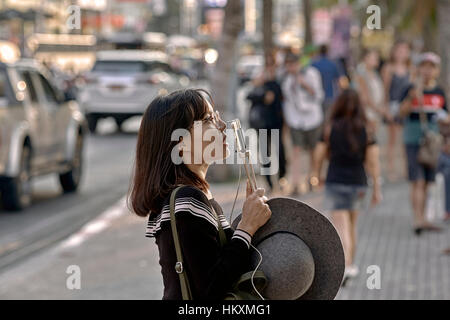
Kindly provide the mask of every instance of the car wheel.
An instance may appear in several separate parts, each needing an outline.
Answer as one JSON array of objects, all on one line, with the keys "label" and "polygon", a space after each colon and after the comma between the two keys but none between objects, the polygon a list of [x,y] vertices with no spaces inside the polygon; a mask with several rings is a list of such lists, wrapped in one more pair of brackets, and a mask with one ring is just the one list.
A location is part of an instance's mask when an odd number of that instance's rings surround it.
[{"label": "car wheel", "polygon": [[71,167],[69,171],[59,175],[60,184],[63,189],[64,193],[67,193],[76,191],[79,185],[81,179],[82,171],[82,157],[83,143],[83,139],[82,135],[78,135],[75,150],[74,157],[72,160]]},{"label": "car wheel", "polygon": [[98,121],[98,117],[91,115],[87,115],[87,119],[89,131],[92,133],[95,133],[96,131]]},{"label": "car wheel", "polygon": [[3,206],[6,210],[11,211],[17,211],[21,210],[25,208],[31,204],[31,194],[32,190],[31,179],[31,150],[29,146],[25,145],[23,146],[21,158],[19,176],[12,178],[6,178],[4,186],[2,191],[2,198]]}]

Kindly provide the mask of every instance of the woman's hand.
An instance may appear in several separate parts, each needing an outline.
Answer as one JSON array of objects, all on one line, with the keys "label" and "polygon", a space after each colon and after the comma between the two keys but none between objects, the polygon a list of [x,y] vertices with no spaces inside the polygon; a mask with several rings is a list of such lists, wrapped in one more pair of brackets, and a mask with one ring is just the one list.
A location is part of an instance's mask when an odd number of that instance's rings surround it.
[{"label": "woman's hand", "polygon": [[418,99],[419,97],[418,92],[416,88],[411,88],[408,93],[408,98],[411,100]]},{"label": "woman's hand", "polygon": [[373,207],[380,203],[382,200],[382,195],[380,187],[376,186],[375,186],[372,193],[371,206]]},{"label": "woman's hand", "polygon": [[264,104],[266,105],[270,105],[274,102],[275,98],[275,93],[272,91],[270,90],[266,92],[264,96]]},{"label": "woman's hand", "polygon": [[253,192],[252,192],[249,184],[247,181],[247,197],[244,203],[242,212],[242,216],[241,220],[236,228],[243,230],[253,236],[255,232],[269,220],[271,216],[271,211],[269,207],[266,203],[268,199],[264,195],[264,189],[260,188]]},{"label": "woman's hand", "polygon": [[381,110],[381,115],[384,119],[386,122],[391,123],[393,122],[394,118],[392,114],[390,112],[388,108],[384,107],[382,107]]}]

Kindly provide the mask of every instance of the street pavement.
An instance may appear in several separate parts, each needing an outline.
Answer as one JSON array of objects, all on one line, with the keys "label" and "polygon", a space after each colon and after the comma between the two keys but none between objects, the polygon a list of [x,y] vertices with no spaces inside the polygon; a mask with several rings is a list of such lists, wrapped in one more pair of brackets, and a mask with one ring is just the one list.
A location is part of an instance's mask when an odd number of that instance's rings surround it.
[{"label": "street pavement", "polygon": [[[79,193],[63,195],[55,177],[37,178],[34,184],[33,205],[23,212],[13,213],[0,212],[0,299],[161,299],[163,290],[158,251],[153,239],[145,238],[146,219],[133,215],[126,209],[124,198],[128,188],[133,162],[136,134],[140,119],[131,119],[125,126],[125,133],[116,132],[114,122],[109,119],[100,122],[98,135],[90,135],[86,140],[85,172]],[[384,201],[377,207],[370,210],[367,200],[361,213],[358,232],[359,241],[356,258],[361,273],[358,277],[349,281],[338,293],[337,299],[450,299],[450,256],[443,256],[441,251],[450,246],[449,225],[445,225],[442,233],[426,233],[418,237],[414,236],[411,227],[412,216],[408,196],[409,189],[405,180],[395,183],[383,183]],[[212,192],[216,199],[223,207],[226,214],[230,213],[236,189],[236,183],[212,184]],[[441,224],[443,191],[441,181],[431,192],[428,211],[429,218]],[[302,195],[300,199],[325,214],[323,207],[323,194],[319,192]],[[81,273],[81,289],[69,289],[67,283],[71,278],[69,266],[78,266]],[[374,267],[380,269],[380,288],[370,289],[367,283]],[[237,215],[242,205],[245,187],[243,179],[233,218]],[[382,145],[387,139],[382,135],[379,140]],[[385,159],[385,151],[382,147],[381,159]],[[303,154],[303,164],[308,156]],[[387,161],[382,161],[384,169]],[[304,174],[308,166],[303,166]],[[286,145],[288,155],[290,146]],[[264,184],[260,176],[260,185]]]},{"label": "street pavement", "polygon": [[37,178],[33,180],[33,205],[20,212],[5,212],[0,207],[0,270],[5,267],[68,236],[90,220],[97,216],[127,192],[133,160],[139,119],[130,119],[125,128],[127,132],[123,133],[116,132],[114,121],[107,119],[99,123],[98,135],[87,135],[85,143],[84,164],[82,180],[78,192],[71,194],[63,194],[56,174]]},{"label": "street pavement", "polygon": [[[163,286],[158,261],[158,251],[153,239],[144,238],[146,220],[133,215],[126,210],[124,202],[122,198],[96,219],[86,228],[62,242],[57,243],[15,266],[0,273],[0,299],[162,299]],[[384,200],[378,207],[371,209],[366,205],[360,217],[358,234],[359,240],[356,261],[360,268],[360,276],[351,280],[338,293],[337,299],[450,299],[450,257],[442,255],[442,250],[450,246],[450,231],[447,225],[442,233],[426,233],[417,238],[413,233],[411,227],[411,217],[408,201],[408,187],[405,181],[383,187]],[[212,191],[218,202],[222,204],[225,212],[229,215],[234,197],[236,184],[212,185]],[[78,265],[81,271],[81,289],[67,289],[66,282],[69,275],[66,271],[69,265]],[[379,289],[371,289],[366,285],[371,273],[366,272],[368,267],[374,265],[379,267],[381,278]],[[305,194],[299,199],[322,211],[323,193]],[[242,191],[235,209],[234,218],[242,205],[243,193]],[[440,214],[434,214],[431,207],[430,211],[436,222],[440,222]],[[80,233],[86,237],[79,241]]]}]

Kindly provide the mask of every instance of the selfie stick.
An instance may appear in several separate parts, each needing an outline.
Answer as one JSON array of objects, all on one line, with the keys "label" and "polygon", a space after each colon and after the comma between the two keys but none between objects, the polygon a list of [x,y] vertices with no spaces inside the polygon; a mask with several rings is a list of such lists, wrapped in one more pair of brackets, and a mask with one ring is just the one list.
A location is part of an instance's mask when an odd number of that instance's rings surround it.
[{"label": "selfie stick", "polygon": [[247,177],[249,181],[252,193],[257,190],[256,179],[253,166],[250,161],[250,150],[248,150],[245,143],[245,139],[241,125],[239,119],[234,119],[236,120],[231,121],[231,126],[234,131],[236,138],[237,145],[237,149],[239,153],[244,159],[244,166],[246,173]]}]

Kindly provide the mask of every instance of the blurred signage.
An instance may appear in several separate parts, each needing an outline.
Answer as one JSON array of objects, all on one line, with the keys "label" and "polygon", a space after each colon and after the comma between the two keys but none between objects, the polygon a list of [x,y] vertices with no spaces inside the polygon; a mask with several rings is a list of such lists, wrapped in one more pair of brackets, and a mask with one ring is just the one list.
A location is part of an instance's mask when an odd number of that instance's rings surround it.
[{"label": "blurred signage", "polygon": [[329,12],[325,9],[319,9],[314,11],[312,19],[312,27],[313,39],[315,44],[323,44],[329,42],[332,34],[333,26],[333,21],[331,16]]},{"label": "blurred signage", "polygon": [[78,0],[77,3],[82,9],[99,10],[99,11],[107,9],[106,8],[107,4],[107,0]]},{"label": "blurred signage", "polygon": [[29,47],[32,51],[82,51],[93,50],[96,43],[96,37],[92,35],[63,34],[40,34],[36,33],[28,38],[27,43]]},{"label": "blurred signage", "polygon": [[25,9],[37,8],[41,5],[41,1],[39,0],[3,0],[3,6],[10,7],[8,8]]},{"label": "blurred signage", "polygon": [[83,16],[82,19],[82,23],[83,27],[88,26],[92,26],[98,28],[108,24],[114,27],[115,28],[122,28],[125,24],[125,18],[123,15],[117,14],[105,14],[101,16]]},{"label": "blurred signage", "polygon": [[211,7],[218,8],[216,7],[222,8],[226,6],[227,2],[227,0],[204,0],[204,6],[207,7]]}]

